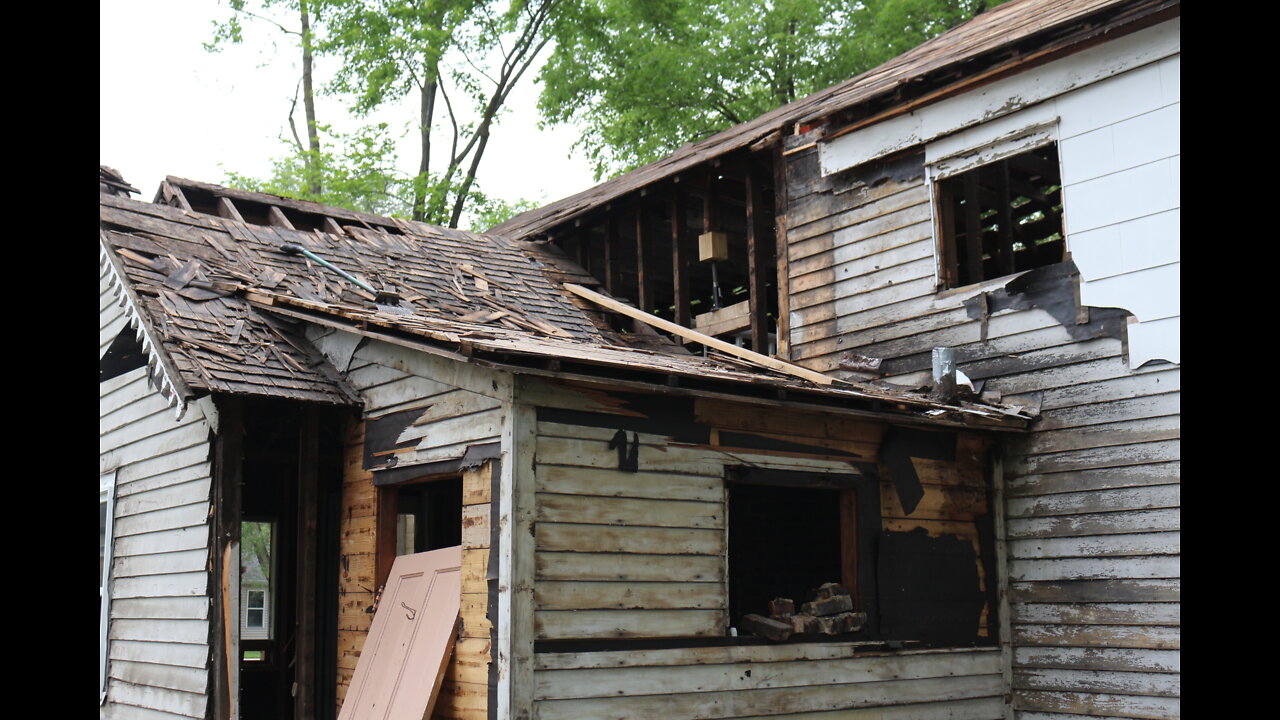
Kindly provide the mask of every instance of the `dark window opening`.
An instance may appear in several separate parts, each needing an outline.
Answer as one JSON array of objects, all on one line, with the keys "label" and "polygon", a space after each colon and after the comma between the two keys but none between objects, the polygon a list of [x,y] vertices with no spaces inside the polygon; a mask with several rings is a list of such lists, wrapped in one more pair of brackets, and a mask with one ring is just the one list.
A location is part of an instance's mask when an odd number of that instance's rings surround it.
[{"label": "dark window opening", "polygon": [[462,482],[460,477],[443,480],[400,487],[397,493],[396,556],[405,555],[461,545]]},{"label": "dark window opening", "polygon": [[[627,300],[641,310],[691,329],[763,352],[772,352],[778,317],[776,231],[772,160],[767,153],[744,153],[681,175],[679,182],[656,184],[604,206],[601,211],[550,232],[556,246],[598,280],[609,295]],[[700,251],[701,238],[710,234],[718,235],[721,251],[710,258]],[[626,331],[632,321],[608,319],[614,329]],[[748,303],[754,292],[760,299],[754,314]]]},{"label": "dark window opening", "polygon": [[378,497],[376,583],[380,587],[387,582],[394,559],[399,556],[462,545],[462,480],[460,476],[431,476],[378,487]]},{"label": "dark window opening", "polygon": [[[826,583],[838,583],[848,590],[855,612],[867,612],[867,621],[852,635],[874,638],[877,616],[875,556],[880,525],[878,488],[874,479],[862,476],[749,470],[732,471],[728,484],[728,567],[729,625],[741,628],[745,614],[769,615],[769,602],[780,597],[792,600],[798,613],[802,604],[813,600],[815,591]],[[805,633],[796,637],[818,639],[820,635]]]},{"label": "dark window opening", "polygon": [[768,615],[767,602],[779,597],[791,598],[797,606],[810,599],[807,594],[826,582],[842,582],[840,512],[840,490],[735,485],[730,488],[729,535],[730,616],[732,625],[741,625],[742,616],[750,613]]},{"label": "dark window opening", "polygon": [[942,283],[944,287],[958,287],[1060,262],[1065,258],[1065,241],[1063,232],[1061,180],[1056,145],[1050,144],[937,181],[936,185],[942,256]]},{"label": "dark window opening", "polygon": [[142,347],[138,341],[134,330],[126,326],[124,330],[116,337],[100,360],[100,383],[119,376],[146,365],[146,357]]}]

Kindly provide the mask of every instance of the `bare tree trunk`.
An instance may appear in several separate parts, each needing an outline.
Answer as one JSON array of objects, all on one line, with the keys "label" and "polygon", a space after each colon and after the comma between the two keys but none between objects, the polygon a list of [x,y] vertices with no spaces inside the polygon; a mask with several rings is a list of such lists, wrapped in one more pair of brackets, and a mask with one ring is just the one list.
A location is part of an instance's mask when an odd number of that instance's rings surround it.
[{"label": "bare tree trunk", "polygon": [[304,105],[310,154],[307,161],[310,179],[309,193],[319,196],[322,191],[320,164],[320,144],[316,119],[313,85],[313,57],[309,15],[306,0],[302,0],[299,3],[301,18],[301,42],[303,54],[303,83]]},{"label": "bare tree trunk", "polygon": [[425,217],[425,200],[431,150],[431,132],[438,85],[438,67],[430,70],[430,81],[420,89],[420,130],[421,156],[418,174],[418,183],[415,182],[412,216],[415,221],[423,221]]}]

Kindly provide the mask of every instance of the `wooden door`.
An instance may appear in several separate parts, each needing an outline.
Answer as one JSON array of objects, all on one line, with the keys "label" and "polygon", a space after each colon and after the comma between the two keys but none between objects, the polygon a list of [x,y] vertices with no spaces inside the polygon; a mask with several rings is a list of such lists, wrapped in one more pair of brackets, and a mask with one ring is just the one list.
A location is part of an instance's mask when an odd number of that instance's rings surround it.
[{"label": "wooden door", "polygon": [[457,633],[461,584],[461,550],[459,546],[396,557],[339,715],[339,720],[420,720],[428,716],[436,700]]}]

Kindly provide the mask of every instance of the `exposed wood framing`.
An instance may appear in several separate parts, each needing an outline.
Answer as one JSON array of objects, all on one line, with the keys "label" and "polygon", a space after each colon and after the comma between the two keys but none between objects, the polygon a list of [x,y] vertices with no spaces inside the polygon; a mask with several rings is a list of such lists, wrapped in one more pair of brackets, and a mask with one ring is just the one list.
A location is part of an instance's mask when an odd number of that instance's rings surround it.
[{"label": "exposed wood framing", "polygon": [[679,325],[686,326],[690,324],[691,311],[690,304],[692,260],[692,239],[685,226],[686,216],[686,204],[685,193],[677,186],[671,193],[670,205],[671,221],[671,244],[673,260],[672,272],[674,303],[674,321]]},{"label": "exposed wood framing", "polygon": [[766,268],[768,244],[774,242],[774,238],[767,237],[765,224],[762,211],[764,199],[761,177],[748,162],[745,180],[746,219],[749,283],[749,317],[753,351],[765,355],[769,350],[767,311]]},{"label": "exposed wood framing", "polygon": [[572,283],[566,283],[565,288],[571,292],[594,302],[606,308],[687,339],[730,354],[758,365],[823,385],[844,384],[843,381],[814,372],[805,368],[748,350],[675,324],[631,307]]}]

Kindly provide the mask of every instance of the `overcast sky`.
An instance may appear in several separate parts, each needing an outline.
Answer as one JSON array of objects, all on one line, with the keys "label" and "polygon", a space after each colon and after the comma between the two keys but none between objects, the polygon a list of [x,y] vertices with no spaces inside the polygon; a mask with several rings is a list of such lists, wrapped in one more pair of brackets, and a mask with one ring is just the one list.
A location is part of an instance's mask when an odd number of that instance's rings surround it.
[{"label": "overcast sky", "polygon": [[[288,136],[287,116],[300,73],[300,53],[285,35],[262,24],[246,23],[246,43],[215,53],[206,52],[201,45],[212,38],[213,20],[226,17],[227,9],[213,0],[100,0],[100,163],[116,168],[149,202],[166,174],[220,184],[228,170],[263,178],[269,171],[271,158],[285,150],[278,137]],[[575,135],[571,128],[538,131],[532,69],[511,97],[511,108],[494,131],[478,176],[485,193],[508,200],[523,199],[550,202],[594,185],[587,162],[568,158]],[[318,99],[318,121],[349,130],[355,128],[337,98]],[[406,134],[417,97],[403,107],[391,108],[377,118],[390,123],[396,137]],[[399,145],[399,168],[408,173],[416,168],[419,150],[407,137]],[[323,75],[331,61],[318,60],[317,74]],[[301,131],[303,119],[300,102],[296,117]]]}]

